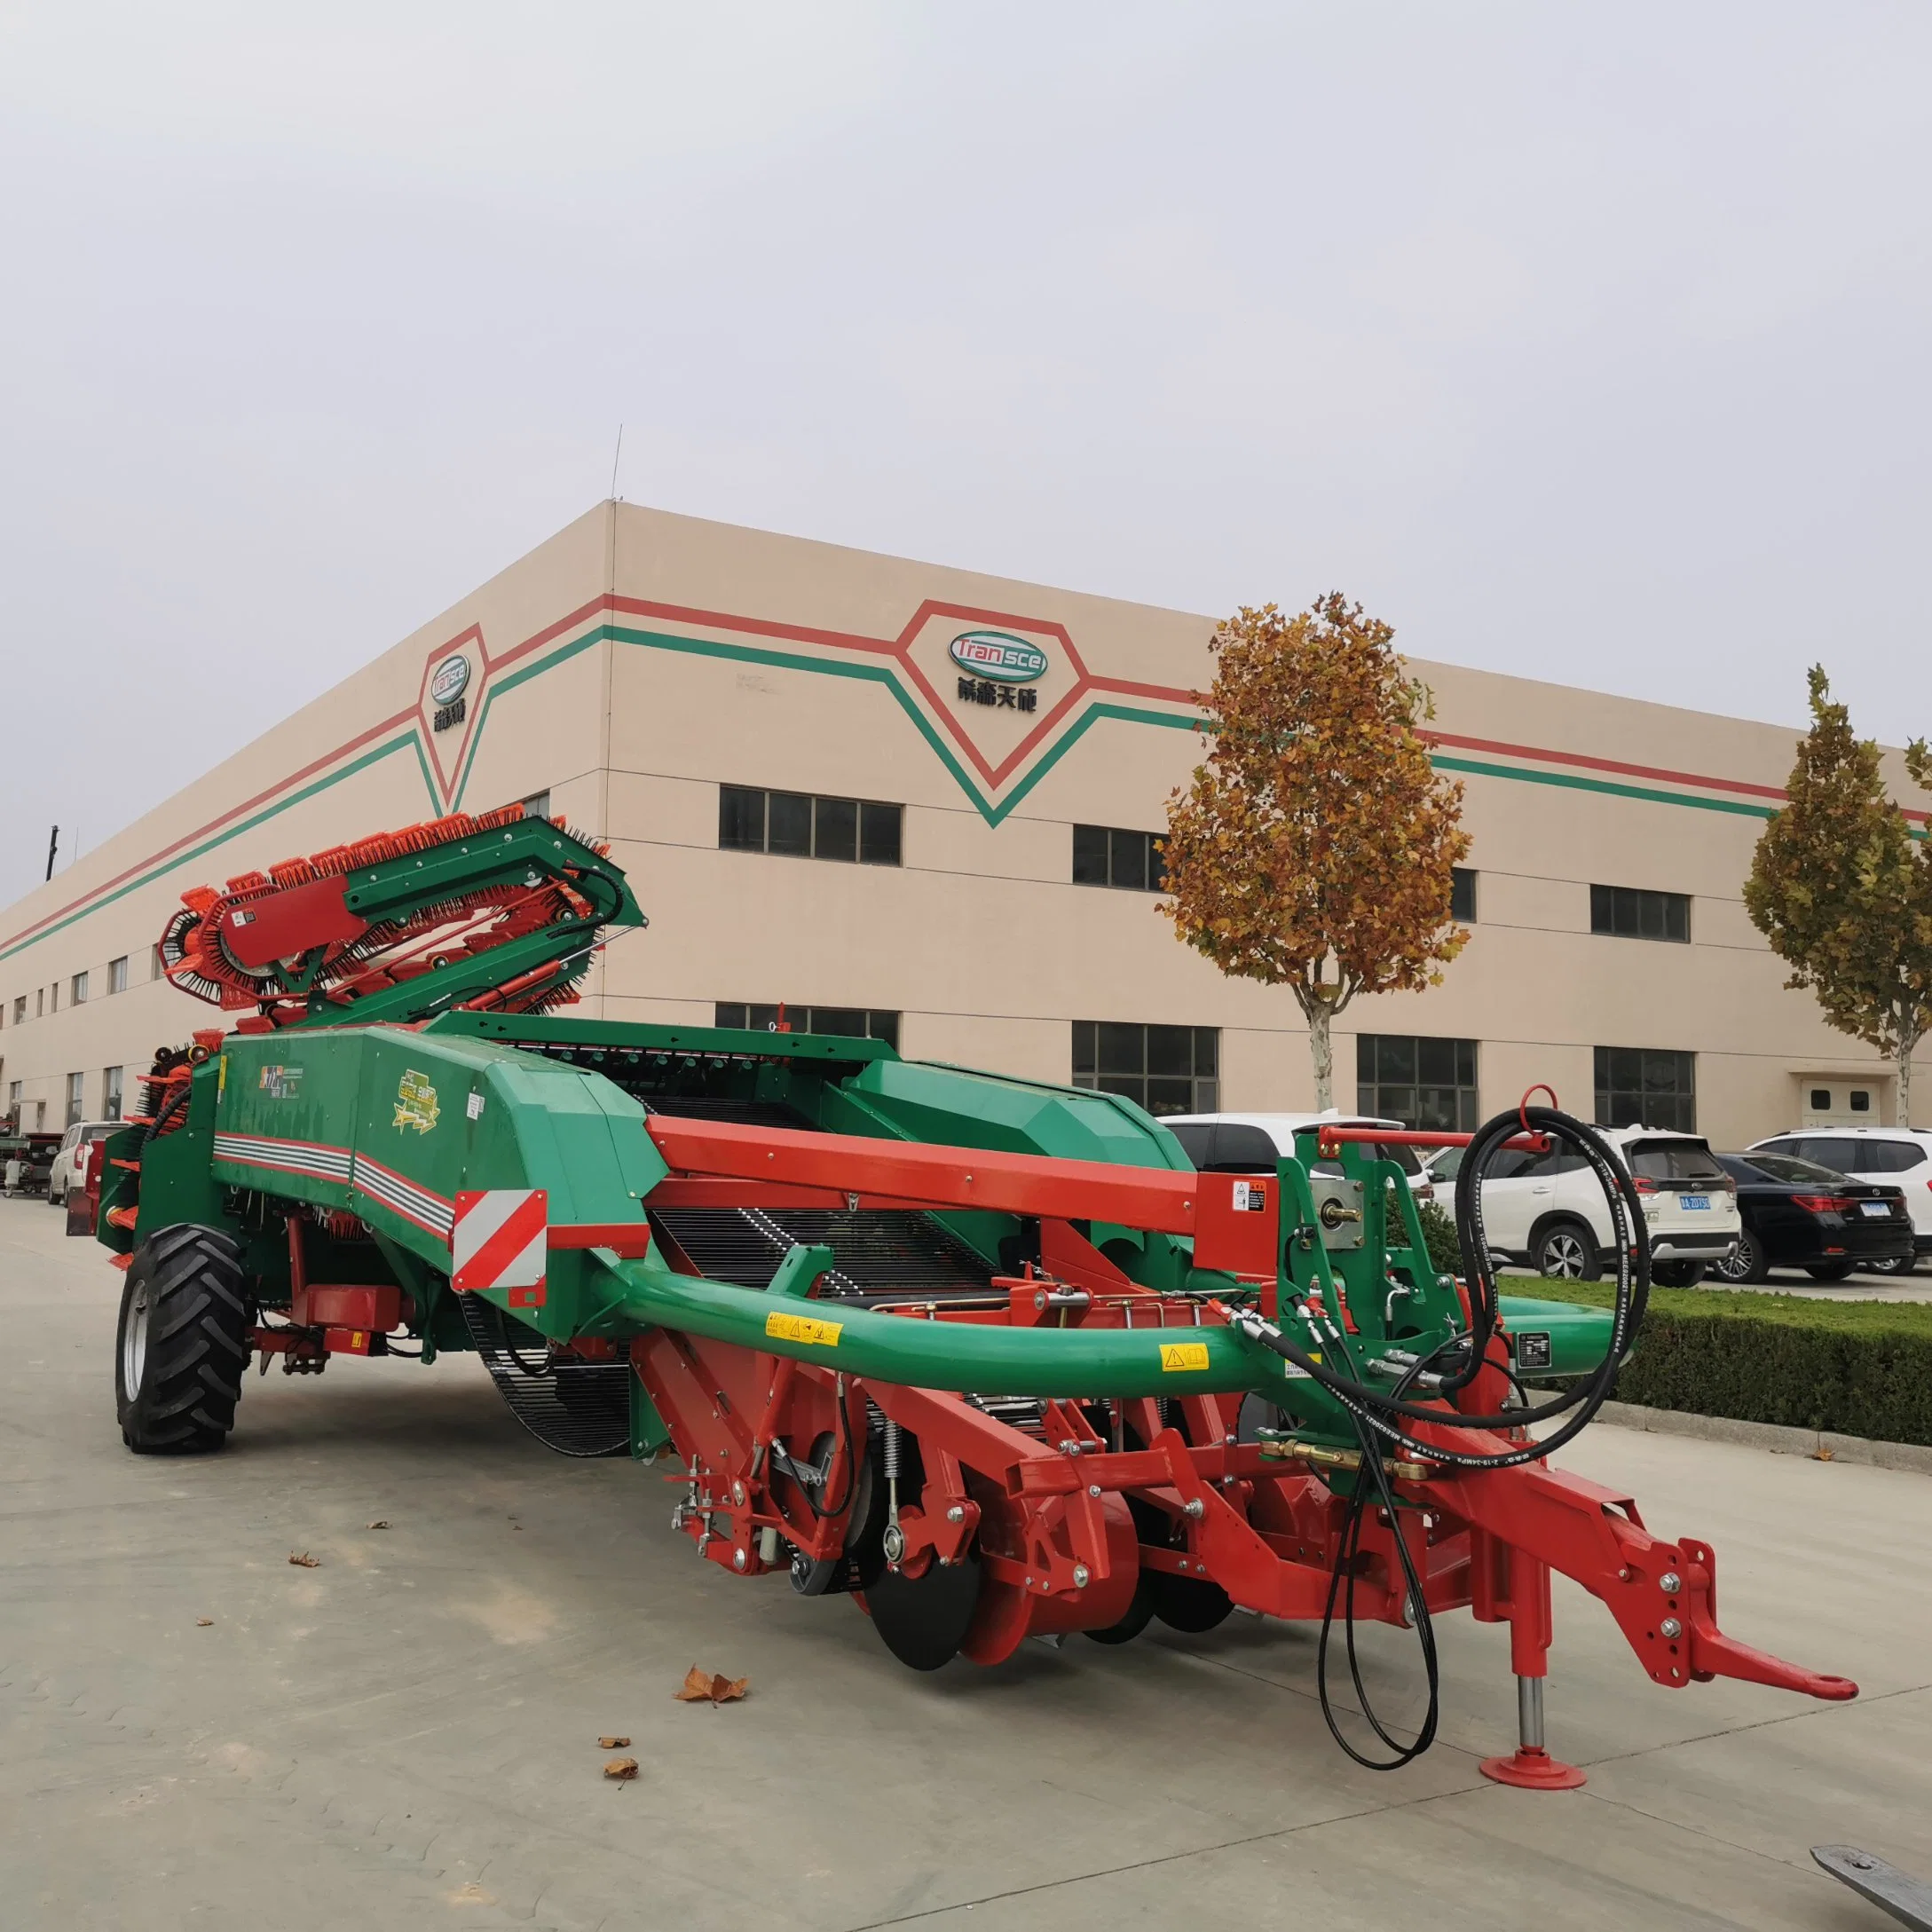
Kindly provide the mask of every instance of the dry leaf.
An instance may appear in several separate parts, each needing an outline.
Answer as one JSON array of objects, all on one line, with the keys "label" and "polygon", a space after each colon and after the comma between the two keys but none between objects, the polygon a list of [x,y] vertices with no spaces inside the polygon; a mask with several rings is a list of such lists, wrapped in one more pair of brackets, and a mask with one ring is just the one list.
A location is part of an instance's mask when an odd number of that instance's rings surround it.
[{"label": "dry leaf", "polygon": [[299,1552],[291,1551],[288,1559],[290,1565],[305,1568],[320,1567],[320,1559],[315,1558],[306,1551]]},{"label": "dry leaf", "polygon": [[367,1529],[370,1531],[379,1531],[390,1529],[391,1526],[388,1519],[377,1519],[370,1522],[367,1526]]},{"label": "dry leaf", "polygon": [[627,1781],[636,1778],[639,1770],[638,1762],[634,1758],[626,1756],[610,1759],[603,1767],[603,1775],[605,1778],[619,1781]]},{"label": "dry leaf", "polygon": [[628,1746],[632,1740],[627,1736],[612,1735],[600,1737],[597,1741],[600,1748],[610,1750],[619,1749]]},{"label": "dry leaf", "polygon": [[1813,1459],[1822,1462],[1829,1462],[1834,1459],[1834,1452],[1828,1447],[1821,1447],[1815,1451]]},{"label": "dry leaf", "polygon": [[729,1679],[720,1674],[711,1674],[694,1665],[688,1673],[683,1684],[674,1694],[678,1701],[708,1701],[714,1705],[742,1699],[749,1690],[750,1678]]},{"label": "dry leaf", "polygon": [[206,1617],[200,1617],[196,1621],[197,1627],[204,1628],[212,1626],[214,1619]]}]

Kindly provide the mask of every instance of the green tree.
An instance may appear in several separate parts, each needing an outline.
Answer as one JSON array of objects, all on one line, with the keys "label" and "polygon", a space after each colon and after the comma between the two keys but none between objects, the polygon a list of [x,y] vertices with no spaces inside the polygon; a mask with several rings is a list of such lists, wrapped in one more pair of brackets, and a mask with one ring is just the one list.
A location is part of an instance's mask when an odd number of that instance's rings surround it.
[{"label": "green tree", "polygon": [[1434,985],[1469,937],[1451,919],[1452,870],[1470,844],[1459,824],[1463,787],[1434,772],[1420,724],[1433,714],[1428,693],[1391,647],[1394,630],[1336,593],[1289,618],[1274,605],[1242,609],[1215,631],[1213,689],[1193,696],[1203,708],[1210,746],[1188,788],[1170,797],[1164,853],[1169,914],[1179,935],[1229,974],[1289,987],[1308,1024],[1318,1108],[1333,1105],[1331,1021],[1358,995]]},{"label": "green tree", "polygon": [[[1846,706],[1833,701],[1822,666],[1808,673],[1812,725],[1802,741],[1786,789],[1788,804],[1770,817],[1756,848],[1744,896],[1749,916],[1791,972],[1786,987],[1814,991],[1828,1024],[1882,1052],[1896,1066],[1898,1120],[1910,1124],[1912,1056],[1932,1023],[1932,854],[1886,791],[1876,743],[1854,737]],[[1907,748],[1907,769],[1920,786],[1932,785],[1932,755],[1922,739]]]}]

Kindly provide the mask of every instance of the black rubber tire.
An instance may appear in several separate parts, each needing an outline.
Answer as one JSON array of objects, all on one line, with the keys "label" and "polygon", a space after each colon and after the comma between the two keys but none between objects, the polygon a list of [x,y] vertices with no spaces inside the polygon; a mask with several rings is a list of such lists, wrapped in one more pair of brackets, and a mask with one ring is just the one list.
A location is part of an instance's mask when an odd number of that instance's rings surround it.
[{"label": "black rubber tire", "polygon": [[1722,1281],[1744,1284],[1761,1284],[1768,1279],[1769,1263],[1762,1243],[1748,1228],[1740,1234],[1737,1248],[1731,1258],[1715,1265],[1714,1274]]},{"label": "black rubber tire", "polygon": [[1698,1286],[1705,1277],[1707,1264],[1696,1260],[1668,1260],[1652,1263],[1652,1280],[1657,1285],[1676,1288],[1687,1288]]},{"label": "black rubber tire", "polygon": [[[1594,1281],[1601,1278],[1602,1264],[1593,1234],[1586,1223],[1566,1217],[1558,1217],[1538,1232],[1530,1258],[1537,1272],[1548,1277]],[[1555,1265],[1560,1243],[1569,1243],[1578,1256],[1573,1274],[1568,1266]]]},{"label": "black rubber tire", "polygon": [[1915,1274],[1920,1258],[1916,1254],[1911,1256],[1873,1260],[1865,1264],[1865,1271],[1889,1276],[1904,1277]]},{"label": "black rubber tire", "polygon": [[1813,1280],[1824,1283],[1836,1283],[1847,1280],[1857,1266],[1854,1262],[1849,1260],[1808,1266],[1805,1271]]},{"label": "black rubber tire", "polygon": [[141,1454],[194,1454],[218,1449],[233,1429],[244,1373],[250,1359],[250,1310],[238,1247],[225,1233],[201,1226],[183,1224],[159,1230],[137,1249],[125,1279],[117,1331],[115,1362],[116,1408],[125,1445]]}]

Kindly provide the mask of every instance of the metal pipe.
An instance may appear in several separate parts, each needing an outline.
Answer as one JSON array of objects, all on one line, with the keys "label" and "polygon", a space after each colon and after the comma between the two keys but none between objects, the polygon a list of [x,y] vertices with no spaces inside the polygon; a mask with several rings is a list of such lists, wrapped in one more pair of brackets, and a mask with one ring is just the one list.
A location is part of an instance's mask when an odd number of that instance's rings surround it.
[{"label": "metal pipe", "polygon": [[1517,1678],[1519,1728],[1519,1748],[1542,1752],[1545,1747],[1544,1709],[1544,1680],[1542,1676],[1520,1676]]}]

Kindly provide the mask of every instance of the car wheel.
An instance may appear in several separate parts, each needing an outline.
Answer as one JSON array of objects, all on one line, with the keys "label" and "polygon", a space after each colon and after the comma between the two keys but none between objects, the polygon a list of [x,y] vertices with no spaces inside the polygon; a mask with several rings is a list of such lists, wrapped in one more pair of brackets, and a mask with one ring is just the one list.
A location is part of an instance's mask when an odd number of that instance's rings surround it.
[{"label": "car wheel", "polygon": [[66,1202],[66,1192],[57,1195],[50,1186],[47,1199],[51,1206],[59,1207],[64,1206]]},{"label": "car wheel", "polygon": [[1654,1262],[1652,1272],[1653,1281],[1659,1285],[1675,1288],[1688,1288],[1696,1286],[1704,1279],[1707,1265],[1701,1261],[1689,1260]]},{"label": "car wheel", "polygon": [[1739,1283],[1762,1283],[1768,1279],[1769,1263],[1761,1242],[1748,1229],[1740,1234],[1737,1245],[1731,1254],[1715,1264],[1715,1273],[1725,1281]]},{"label": "car wheel", "polygon": [[1849,1260],[1808,1266],[1805,1271],[1815,1281],[1826,1283],[1841,1282],[1847,1279],[1853,1271],[1855,1264]]},{"label": "car wheel", "polygon": [[1601,1265],[1593,1234],[1584,1223],[1566,1219],[1552,1222],[1539,1235],[1532,1256],[1538,1272],[1545,1277],[1593,1281],[1600,1278]]}]

